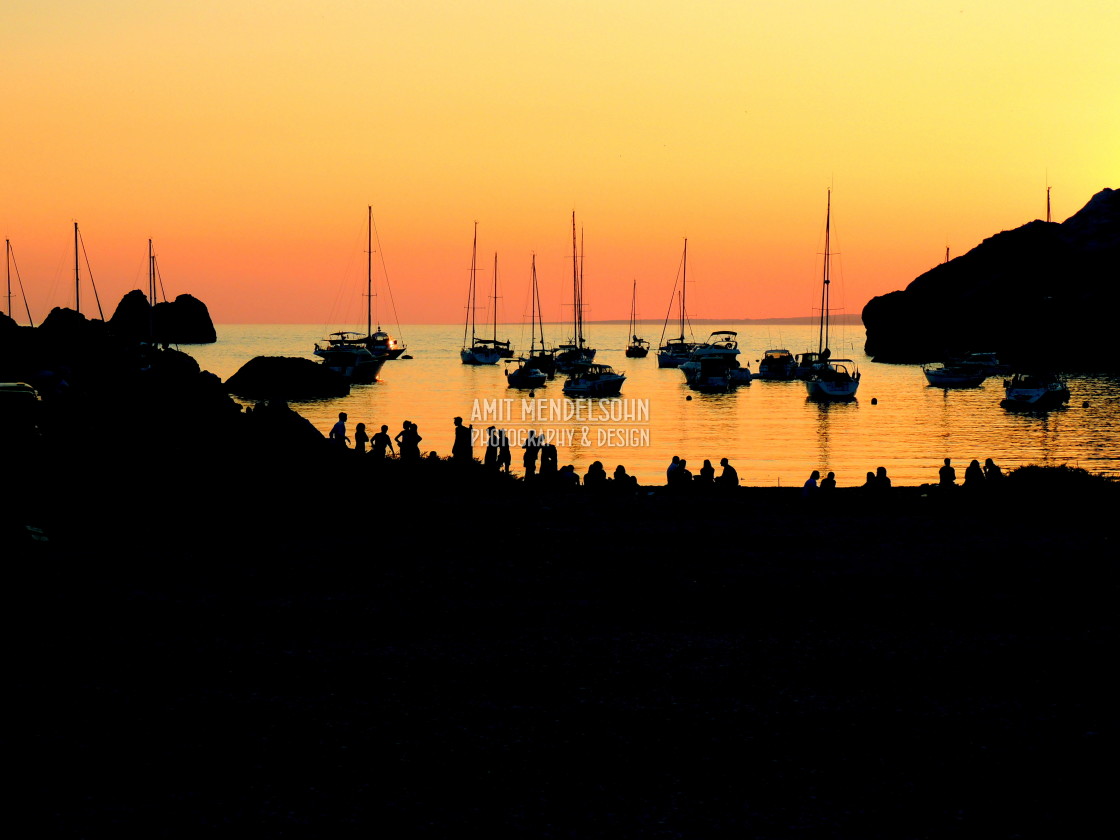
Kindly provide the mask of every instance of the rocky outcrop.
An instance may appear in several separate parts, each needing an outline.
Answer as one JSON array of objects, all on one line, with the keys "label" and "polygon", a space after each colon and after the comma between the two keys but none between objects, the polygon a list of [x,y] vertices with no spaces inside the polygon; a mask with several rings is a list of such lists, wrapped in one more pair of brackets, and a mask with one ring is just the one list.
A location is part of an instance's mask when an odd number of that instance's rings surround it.
[{"label": "rocky outcrop", "polygon": [[866,330],[866,352],[880,362],[931,362],[964,350],[995,351],[1014,364],[1047,364],[1066,370],[1116,369],[1120,362],[1112,347],[1116,306],[1120,301],[1116,274],[1120,258],[1120,191],[1105,188],[1080,211],[1061,224],[1037,221],[994,235],[969,252],[916,278],[906,289],[871,299],[861,314]]},{"label": "rocky outcrop", "polygon": [[248,399],[277,400],[300,400],[339,397],[349,394],[349,383],[342,375],[308,359],[289,357],[254,357],[225,382],[229,393]]},{"label": "rocky outcrop", "polygon": [[141,290],[133,290],[124,296],[108,323],[111,331],[119,336],[162,344],[195,344],[212,343],[217,340],[216,331],[206,305],[189,294],[180,295],[172,302],[161,302],[152,307]]}]

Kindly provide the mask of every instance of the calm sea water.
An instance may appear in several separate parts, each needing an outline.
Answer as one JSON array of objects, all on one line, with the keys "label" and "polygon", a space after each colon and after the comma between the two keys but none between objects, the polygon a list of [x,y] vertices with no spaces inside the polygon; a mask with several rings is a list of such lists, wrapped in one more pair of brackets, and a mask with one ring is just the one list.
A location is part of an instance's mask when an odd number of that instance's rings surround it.
[{"label": "calm sea water", "polygon": [[[462,326],[403,326],[400,332],[413,359],[386,363],[378,383],[354,387],[346,398],[292,403],[292,407],[326,434],[341,410],[373,432],[385,423],[394,436],[406,418],[419,425],[423,449],[449,455],[453,436],[452,418],[458,414],[481,430],[492,424],[519,433],[549,431],[557,437],[560,463],[573,463],[581,474],[592,461],[601,460],[609,473],[621,463],[643,483],[662,484],[672,455],[681,455],[695,473],[707,458],[715,465],[728,456],[745,485],[800,486],[812,470],[835,471],[839,486],[862,485],[866,472],[883,465],[897,486],[934,482],[944,457],[952,458],[961,479],[969,460],[992,458],[1006,470],[1027,464],[1068,465],[1120,477],[1120,390],[1116,378],[1096,376],[1070,378],[1070,406],[1043,414],[1016,414],[1000,408],[1002,378],[990,378],[980,388],[945,390],[928,387],[919,366],[875,364],[862,353],[863,332],[856,327],[832,342],[834,356],[854,358],[863,374],[857,400],[850,403],[809,402],[802,382],[755,382],[728,395],[702,395],[689,390],[679,370],[657,368],[656,358],[625,359],[626,325],[592,325],[586,330],[590,345],[598,349],[597,360],[627,374],[621,397],[587,417],[564,418],[575,406],[561,395],[561,378],[536,391],[532,414],[527,393],[506,388],[501,366],[476,368],[461,364]],[[184,347],[203,367],[225,380],[254,356],[295,356],[316,359],[310,351],[326,330],[314,325],[219,325],[217,344]],[[815,326],[738,326],[742,357],[754,370],[765,349],[784,346],[796,354],[816,346]],[[519,348],[529,344],[525,326],[499,327],[499,338],[511,337]],[[550,343],[566,338],[558,325],[545,330]],[[643,334],[656,343],[662,327],[649,325]],[[520,457],[514,453],[514,470],[520,473]],[[541,409],[553,417],[541,423]]]}]

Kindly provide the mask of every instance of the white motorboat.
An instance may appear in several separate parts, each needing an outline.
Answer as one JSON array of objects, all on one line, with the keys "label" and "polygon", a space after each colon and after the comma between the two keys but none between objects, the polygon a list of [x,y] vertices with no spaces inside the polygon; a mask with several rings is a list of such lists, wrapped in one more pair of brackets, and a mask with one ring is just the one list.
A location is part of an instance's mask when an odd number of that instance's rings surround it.
[{"label": "white motorboat", "polygon": [[725,392],[739,385],[750,383],[751,375],[749,367],[743,367],[738,360],[739,353],[737,337],[737,333],[729,330],[713,331],[707,341],[695,346],[686,362],[678,365],[692,390],[711,392]]},{"label": "white motorboat", "polygon": [[1002,407],[1014,410],[1047,410],[1069,402],[1070,393],[1064,380],[1056,374],[1044,373],[1017,373],[1004,382],[1005,397],[1001,402]]},{"label": "white motorboat", "polygon": [[575,397],[599,397],[618,396],[625,380],[624,372],[617,372],[609,365],[592,363],[581,366],[569,373],[568,377],[563,386],[563,392],[566,396]]},{"label": "white motorboat", "polygon": [[759,363],[755,378],[767,380],[793,380],[796,376],[798,366],[797,361],[791,352],[786,349],[771,349],[766,351]]}]

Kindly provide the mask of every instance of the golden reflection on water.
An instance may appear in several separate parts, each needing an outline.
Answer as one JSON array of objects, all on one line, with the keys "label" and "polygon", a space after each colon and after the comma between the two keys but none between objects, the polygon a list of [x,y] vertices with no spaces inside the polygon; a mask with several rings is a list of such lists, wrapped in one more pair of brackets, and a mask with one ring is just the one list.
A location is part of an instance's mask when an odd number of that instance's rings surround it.
[{"label": "golden reflection on water", "polygon": [[[527,393],[506,388],[501,367],[472,367],[460,363],[461,326],[406,326],[403,331],[411,359],[386,363],[379,383],[355,387],[347,398],[291,404],[325,434],[342,410],[348,412],[351,431],[358,421],[375,430],[385,423],[394,435],[407,418],[419,426],[422,450],[450,454],[453,416],[477,417],[486,400],[512,400],[509,420],[475,419],[478,431],[492,424],[518,432],[544,425],[558,433],[576,433],[571,446],[558,444],[560,464],[573,463],[581,475],[592,461],[601,460],[608,472],[621,463],[644,484],[664,484],[665,469],[674,454],[686,459],[694,474],[708,458],[719,472],[719,459],[728,456],[745,484],[760,486],[800,486],[812,470],[835,471],[840,487],[862,484],[866,473],[884,465],[896,486],[934,482],[944,457],[952,458],[960,477],[970,460],[992,458],[1006,470],[1025,464],[1070,465],[1115,475],[1120,472],[1120,405],[1116,379],[1097,376],[1070,379],[1070,406],[1041,415],[1008,412],[1000,407],[1003,380],[995,376],[978,388],[944,390],[928,386],[918,366],[874,364],[861,352],[862,331],[853,331],[845,346],[833,354],[854,358],[863,374],[858,398],[849,403],[819,403],[808,400],[803,383],[755,381],[731,394],[708,395],[691,392],[679,370],[658,368],[653,353],[645,359],[624,358],[625,325],[590,325],[589,340],[599,350],[596,360],[626,372],[627,379],[616,409],[647,401],[649,422],[539,422],[520,410]],[[312,344],[328,330],[306,325],[220,325],[218,343],[183,348],[224,380],[257,354],[312,357]],[[764,350],[781,345],[796,353],[815,346],[816,327],[783,325],[781,341],[772,339],[773,327],[739,326],[741,359],[755,369]],[[558,378],[534,394],[554,406],[566,405]],[[649,445],[600,445],[600,435],[620,434],[639,439],[647,431]],[[517,345],[523,328],[516,324],[508,330]],[[514,471],[520,472],[520,453],[513,454]],[[661,328],[648,327],[647,337],[656,338]],[[561,335],[554,326],[549,340]]]}]

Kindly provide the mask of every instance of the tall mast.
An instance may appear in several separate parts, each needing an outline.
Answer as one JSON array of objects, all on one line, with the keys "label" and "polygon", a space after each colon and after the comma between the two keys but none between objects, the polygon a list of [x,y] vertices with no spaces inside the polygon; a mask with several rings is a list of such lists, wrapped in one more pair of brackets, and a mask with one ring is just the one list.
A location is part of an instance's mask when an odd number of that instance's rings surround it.
[{"label": "tall mast", "polygon": [[7,287],[7,313],[10,318],[12,317],[12,302],[11,279],[11,253],[10,240],[6,239],[6,265]]},{"label": "tall mast", "polygon": [[545,351],[546,345],[543,329],[543,316],[541,310],[538,282],[535,264],[535,252],[532,257],[532,278],[534,302],[534,309],[540,333],[542,355]]},{"label": "tall mast", "polygon": [[829,190],[827,196],[826,225],[822,293],[822,309],[819,338],[819,353],[823,354],[824,350],[828,348],[829,316],[830,257],[830,212],[831,190]]},{"label": "tall mast", "polygon": [[679,314],[680,326],[680,338],[683,343],[685,337],[685,327],[686,317],[685,313],[687,280],[687,238],[685,238],[682,265],[682,285],[680,293],[680,310]]},{"label": "tall mast", "polygon": [[581,350],[584,346],[583,319],[583,273],[585,253],[584,244],[584,232],[581,227],[580,234],[579,262],[580,266],[579,273],[579,297],[577,310],[578,318],[578,326],[579,346]]},{"label": "tall mast", "polygon": [[578,349],[581,345],[579,321],[579,279],[577,249],[575,214],[573,209],[572,216],[572,242],[573,276],[573,343]]},{"label": "tall mast", "polygon": [[156,290],[156,283],[155,260],[153,250],[153,243],[150,237],[148,243],[149,282],[149,290],[148,294],[150,307],[155,307],[157,297]]},{"label": "tall mast", "polygon": [[1048,223],[1052,221],[1051,216],[1051,206],[1050,195],[1051,187],[1047,186],[1046,197],[1046,220]]},{"label": "tall mast", "polygon": [[477,221],[475,221],[472,245],[472,258],[467,302],[468,314],[467,322],[464,329],[464,347],[468,346],[466,342],[466,329],[469,322],[471,338],[471,346],[473,347],[475,339],[475,312],[476,286],[477,256]]},{"label": "tall mast", "polygon": [[634,279],[632,287],[632,304],[630,322],[630,335],[628,338],[628,343],[635,338],[636,326],[636,279]]},{"label": "tall mast", "polygon": [[74,221],[74,255],[75,277],[75,309],[80,315],[80,281],[79,258],[79,238],[78,223]]},{"label": "tall mast", "polygon": [[149,324],[149,340],[154,348],[156,339],[154,325],[154,309],[156,302],[156,279],[155,262],[152,239],[149,237],[148,244],[149,290],[148,289],[149,304],[148,316]]},{"label": "tall mast", "polygon": [[[539,305],[537,297],[537,281],[535,263],[535,254],[533,254],[531,264],[531,345],[529,359],[532,360],[535,349],[536,327],[536,310]],[[542,350],[543,348],[543,335],[542,337]]]},{"label": "tall mast", "polygon": [[368,206],[367,239],[367,337],[372,336],[372,206]]},{"label": "tall mast", "polygon": [[493,283],[492,301],[493,317],[493,338],[495,350],[497,346],[496,330],[497,312],[496,306],[497,296],[498,266],[498,255],[495,251],[494,258]]}]

